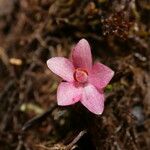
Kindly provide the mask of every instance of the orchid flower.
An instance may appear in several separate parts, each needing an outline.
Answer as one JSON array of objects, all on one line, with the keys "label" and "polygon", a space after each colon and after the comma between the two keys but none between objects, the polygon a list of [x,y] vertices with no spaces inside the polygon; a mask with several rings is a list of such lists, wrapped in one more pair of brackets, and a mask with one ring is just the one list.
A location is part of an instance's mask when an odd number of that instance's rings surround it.
[{"label": "orchid flower", "polygon": [[51,71],[62,78],[63,80],[58,87],[57,92],[57,101],[58,105],[63,106],[71,105],[76,103],[80,101],[88,110],[95,114],[102,114],[102,113],[104,109],[104,101],[105,99],[103,90],[107,85],[112,78],[114,74],[114,71],[113,71],[108,67],[98,62],[93,65],[92,64],[92,58],[91,49],[89,44],[87,40],[83,39],[81,39],[77,44],[72,51],[71,59],[67,59],[63,57],[54,57],[48,60],[47,63],[48,66]]}]

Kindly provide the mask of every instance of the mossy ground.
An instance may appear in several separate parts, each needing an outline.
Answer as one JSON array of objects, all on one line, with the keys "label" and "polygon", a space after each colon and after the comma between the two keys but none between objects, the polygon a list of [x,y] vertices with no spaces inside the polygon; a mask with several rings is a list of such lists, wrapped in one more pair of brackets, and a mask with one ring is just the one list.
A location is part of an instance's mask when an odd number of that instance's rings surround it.
[{"label": "mossy ground", "polygon": [[[0,0],[0,149],[5,150],[15,149],[16,150],[28,149],[43,150],[56,150],[67,149],[67,145],[76,138],[79,132],[86,130],[86,134],[75,144],[74,149],[91,150],[148,150],[150,146],[150,122],[149,118],[150,114],[150,40],[150,2],[138,0],[94,0],[90,1],[86,0],[12,0]],[[56,102],[56,92],[57,86],[60,80],[51,74],[46,65],[46,60],[54,56],[68,56],[73,45],[82,38],[86,38],[89,42],[92,48],[94,60],[98,60],[112,68],[115,72],[115,76],[105,91],[106,95],[105,108],[103,115],[97,116],[90,113],[79,104],[63,108],[56,106],[50,114],[33,124],[29,129],[24,132],[22,139],[18,138],[21,133],[21,129],[26,122],[35,116],[43,113],[52,107]]]}]

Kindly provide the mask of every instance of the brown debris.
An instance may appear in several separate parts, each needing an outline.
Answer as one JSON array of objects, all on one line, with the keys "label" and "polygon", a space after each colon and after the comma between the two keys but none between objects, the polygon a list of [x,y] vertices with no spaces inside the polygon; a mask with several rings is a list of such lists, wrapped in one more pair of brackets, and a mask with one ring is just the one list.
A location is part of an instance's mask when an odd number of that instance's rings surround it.
[{"label": "brown debris", "polygon": [[[0,0],[0,149],[7,150],[7,149],[26,150],[34,149],[43,150],[50,150],[54,148],[58,150],[65,149],[71,142],[69,149],[94,150],[142,150],[148,150],[150,146],[150,133],[149,129],[150,125],[150,75],[150,27],[150,21],[149,17],[150,11],[149,7],[150,5],[148,1],[132,0],[112,0],[114,1],[100,0],[85,1],[75,0],[10,0]],[[51,111],[51,107],[56,103],[56,91],[58,83],[60,80],[49,71],[46,65],[46,60],[51,57],[56,56],[68,56],[71,49],[78,40],[84,37],[90,42],[94,59],[98,59],[105,64],[111,67],[115,72],[115,76],[106,90],[105,112],[100,116],[96,116],[92,114],[79,104],[61,108],[56,105]],[[82,131],[87,131],[83,136],[77,136]],[[24,106],[28,107],[25,110]]]}]

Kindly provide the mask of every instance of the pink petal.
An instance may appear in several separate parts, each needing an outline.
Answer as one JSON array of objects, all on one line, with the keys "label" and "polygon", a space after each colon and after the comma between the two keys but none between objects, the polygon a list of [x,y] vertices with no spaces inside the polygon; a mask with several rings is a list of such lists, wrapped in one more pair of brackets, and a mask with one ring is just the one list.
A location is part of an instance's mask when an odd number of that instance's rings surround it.
[{"label": "pink petal", "polygon": [[69,82],[75,81],[74,80],[73,75],[74,71],[74,67],[72,63],[72,62],[65,58],[61,57],[54,57],[52,58],[47,61],[47,65],[51,71],[61,77],[65,80]]},{"label": "pink petal", "polygon": [[101,89],[105,87],[106,87],[106,86],[110,81],[114,75],[114,71],[112,70],[108,67],[100,63],[98,63],[94,64],[94,65],[91,72],[90,73],[89,78],[89,82],[95,86],[99,89]]},{"label": "pink petal", "polygon": [[95,114],[102,114],[102,113],[104,109],[104,94],[98,92],[98,91],[94,86],[89,84],[88,86],[84,87],[83,95],[82,98],[81,103],[90,111]]},{"label": "pink petal", "polygon": [[73,50],[72,53],[72,57],[73,63],[76,68],[81,68],[85,69],[90,70],[92,66],[92,58],[90,46],[87,40],[83,39],[81,39],[77,44]]},{"label": "pink petal", "polygon": [[82,93],[82,88],[77,88],[71,83],[66,82],[62,82],[58,87],[57,92],[57,99],[58,105],[64,106],[69,105],[71,105],[77,102],[81,99]]}]

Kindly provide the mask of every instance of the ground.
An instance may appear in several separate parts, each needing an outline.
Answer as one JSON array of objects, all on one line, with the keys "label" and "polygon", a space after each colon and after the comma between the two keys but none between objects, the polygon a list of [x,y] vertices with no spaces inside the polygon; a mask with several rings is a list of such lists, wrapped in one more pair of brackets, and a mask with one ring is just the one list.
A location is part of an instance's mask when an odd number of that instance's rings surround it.
[{"label": "ground", "polygon": [[[64,150],[68,149],[95,150],[148,150],[150,146],[150,83],[150,23],[150,4],[149,0],[142,1],[140,0],[82,0],[10,0],[0,0],[0,149],[7,150],[29,150],[33,149],[38,150]],[[90,43],[94,60],[98,60],[111,68],[115,71],[115,76],[105,90],[106,99],[104,113],[99,116],[92,114],[82,106],[78,104],[66,107],[58,107],[56,101],[56,92],[60,79],[53,75],[47,67],[46,61],[53,56],[61,56],[68,57],[71,49],[81,38],[86,38]]]}]

